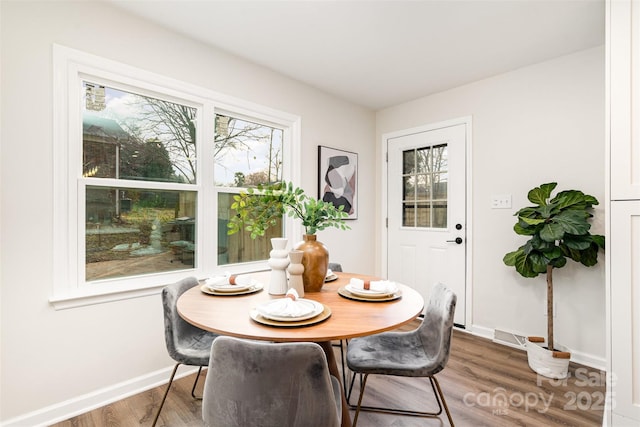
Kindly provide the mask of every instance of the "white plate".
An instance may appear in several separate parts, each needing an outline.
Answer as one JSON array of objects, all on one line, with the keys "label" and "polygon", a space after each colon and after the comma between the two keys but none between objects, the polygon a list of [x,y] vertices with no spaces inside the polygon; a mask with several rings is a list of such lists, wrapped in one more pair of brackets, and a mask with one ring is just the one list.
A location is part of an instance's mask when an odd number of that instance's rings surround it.
[{"label": "white plate", "polygon": [[381,302],[387,302],[396,300],[402,297],[402,292],[399,290],[394,293],[395,294],[387,295],[382,297],[378,296],[372,297],[365,297],[356,295],[349,292],[344,286],[338,289],[338,294],[345,298],[357,301],[363,301],[376,303]]},{"label": "white plate", "polygon": [[369,298],[383,298],[393,294],[398,290],[396,285],[396,289],[388,292],[383,292],[372,290],[367,290],[355,287],[348,283],[345,287],[346,290],[355,295],[364,297]]},{"label": "white plate", "polygon": [[233,292],[220,292],[212,290],[206,285],[201,285],[201,291],[206,294],[218,296],[231,296],[244,295],[252,293],[261,291],[264,285],[258,282],[254,282],[256,284],[246,289]]},{"label": "white plate", "polygon": [[267,307],[271,304],[278,304],[282,302],[278,300],[273,300],[261,305],[256,308],[259,314],[267,319],[284,322],[289,321],[299,321],[312,318],[318,315],[324,311],[324,306],[320,303],[312,300],[304,299],[299,299],[295,301],[306,306],[307,310],[304,315],[296,316],[286,316],[269,313]]},{"label": "white plate", "polygon": [[234,285],[229,284],[219,285],[207,285],[205,280],[205,284],[211,291],[218,292],[240,292],[248,289],[256,285],[258,283],[249,276],[237,276],[235,279],[236,284]]},{"label": "white plate", "polygon": [[338,276],[334,274],[333,274],[326,276],[325,281],[325,282],[329,282],[334,281],[338,279]]}]

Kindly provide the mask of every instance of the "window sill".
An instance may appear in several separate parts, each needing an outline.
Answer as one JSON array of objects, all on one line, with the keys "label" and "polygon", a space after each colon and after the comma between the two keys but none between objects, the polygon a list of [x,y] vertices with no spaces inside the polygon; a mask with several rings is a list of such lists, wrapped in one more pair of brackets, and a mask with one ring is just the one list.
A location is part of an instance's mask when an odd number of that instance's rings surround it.
[{"label": "window sill", "polygon": [[[207,277],[199,270],[182,270],[162,276],[149,276],[144,278],[140,277],[134,278],[136,284],[134,289],[130,283],[116,283],[112,282],[91,284],[75,289],[61,290],[48,299],[55,310],[62,310],[105,303],[155,295],[159,294],[166,285],[177,281],[188,276],[194,276],[200,279]],[[221,270],[234,274],[248,274],[270,270],[264,261],[231,266],[227,269]]]},{"label": "window sill", "polygon": [[61,310],[123,300],[154,295],[159,294],[161,290],[165,285],[155,285],[150,287],[127,290],[118,290],[110,292],[105,292],[102,290],[79,290],[69,294],[51,297],[49,301],[55,310]]}]

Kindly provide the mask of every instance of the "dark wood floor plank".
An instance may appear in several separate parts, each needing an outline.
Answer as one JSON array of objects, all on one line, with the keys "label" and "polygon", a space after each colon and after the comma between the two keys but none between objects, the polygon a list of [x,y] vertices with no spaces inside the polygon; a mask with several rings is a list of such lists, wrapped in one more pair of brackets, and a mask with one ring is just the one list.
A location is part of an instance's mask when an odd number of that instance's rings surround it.
[{"label": "dark wood floor plank", "polygon": [[[605,385],[603,372],[572,363],[570,367],[570,377],[565,381],[545,379],[537,376],[528,366],[525,352],[456,330],[452,342],[451,356],[445,369],[437,375],[456,425],[461,427],[566,426],[602,426]],[[54,425],[53,427],[90,427],[151,426],[165,387],[161,386]],[[428,379],[370,376],[363,403],[378,406],[400,406],[407,409],[432,410],[437,409]],[[157,425],[167,427],[201,427],[201,401],[190,397],[195,374],[174,382]],[[359,427],[439,427],[448,425],[446,417],[431,419],[377,413],[361,412],[358,423]],[[201,395],[206,373],[202,372],[196,392]],[[359,386],[356,381],[350,403],[356,403]],[[402,328],[406,330],[415,327],[415,323]],[[339,361],[339,348],[335,354]]]}]

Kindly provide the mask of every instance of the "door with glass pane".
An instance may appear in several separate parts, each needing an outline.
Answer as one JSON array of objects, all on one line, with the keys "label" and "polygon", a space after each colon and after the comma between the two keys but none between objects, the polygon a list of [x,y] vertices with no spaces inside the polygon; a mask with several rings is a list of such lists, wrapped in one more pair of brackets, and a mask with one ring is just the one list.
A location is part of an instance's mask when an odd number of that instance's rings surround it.
[{"label": "door with glass pane", "polygon": [[464,124],[452,126],[387,139],[388,158],[387,197],[388,224],[387,273],[389,280],[395,280],[415,288],[428,301],[430,290],[434,283],[441,282],[452,288],[457,295],[458,301],[455,316],[455,324],[465,326],[466,229],[465,162],[465,147],[466,133]]}]

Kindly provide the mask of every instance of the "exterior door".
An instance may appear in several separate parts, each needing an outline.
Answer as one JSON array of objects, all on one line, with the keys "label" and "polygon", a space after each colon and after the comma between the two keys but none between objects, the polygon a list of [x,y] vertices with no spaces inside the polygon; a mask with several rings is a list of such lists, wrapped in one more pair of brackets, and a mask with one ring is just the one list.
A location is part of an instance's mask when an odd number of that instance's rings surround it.
[{"label": "exterior door", "polygon": [[387,195],[388,226],[387,231],[387,278],[414,287],[428,302],[431,287],[437,282],[445,283],[458,295],[454,322],[460,326],[465,326],[466,260],[466,124],[459,124],[387,139],[388,160]]}]

